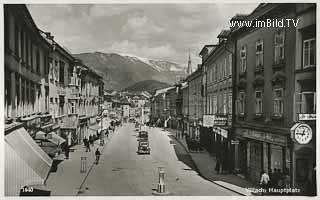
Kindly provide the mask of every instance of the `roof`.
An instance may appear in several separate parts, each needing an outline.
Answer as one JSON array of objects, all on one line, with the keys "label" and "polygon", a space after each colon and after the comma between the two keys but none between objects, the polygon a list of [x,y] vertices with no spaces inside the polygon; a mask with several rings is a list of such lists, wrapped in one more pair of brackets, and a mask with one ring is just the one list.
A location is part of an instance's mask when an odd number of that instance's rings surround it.
[{"label": "roof", "polygon": [[231,31],[229,30],[224,29],[224,30],[221,31],[217,37],[218,38],[227,38],[229,35]]},{"label": "roof", "polygon": [[156,91],[154,96],[158,96],[160,94],[165,93],[169,90],[175,87],[170,87],[166,88],[157,90]]}]

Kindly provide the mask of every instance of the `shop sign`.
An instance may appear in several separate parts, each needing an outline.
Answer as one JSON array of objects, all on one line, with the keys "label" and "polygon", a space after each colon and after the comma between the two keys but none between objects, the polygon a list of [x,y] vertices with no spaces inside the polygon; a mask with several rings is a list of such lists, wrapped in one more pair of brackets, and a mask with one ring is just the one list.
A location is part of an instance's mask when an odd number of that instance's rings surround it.
[{"label": "shop sign", "polygon": [[219,127],[213,127],[213,132],[222,136],[223,137],[228,138],[228,131]]},{"label": "shop sign", "polygon": [[234,145],[238,145],[239,144],[239,140],[231,140],[231,144]]},{"label": "shop sign", "polygon": [[258,131],[245,129],[241,129],[240,133],[238,135],[240,136],[249,138],[270,143],[286,146],[287,144],[287,138],[284,136],[282,136],[270,133]]},{"label": "shop sign", "polygon": [[316,120],[316,114],[298,114],[298,119],[301,121],[303,121]]},{"label": "shop sign", "polygon": [[227,124],[227,120],[228,120],[226,116],[215,116],[214,119],[214,126],[226,126]]},{"label": "shop sign", "polygon": [[203,115],[203,126],[206,127],[213,127],[214,123],[214,115]]}]

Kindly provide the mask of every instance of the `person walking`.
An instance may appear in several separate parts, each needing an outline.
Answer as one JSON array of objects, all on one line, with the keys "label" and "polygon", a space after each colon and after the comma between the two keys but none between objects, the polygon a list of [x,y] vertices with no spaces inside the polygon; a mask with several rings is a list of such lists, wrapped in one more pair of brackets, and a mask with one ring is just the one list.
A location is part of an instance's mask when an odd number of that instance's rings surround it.
[{"label": "person walking", "polygon": [[96,159],[96,164],[98,165],[101,153],[100,152],[98,148],[97,148],[95,153]]},{"label": "person walking", "polygon": [[86,148],[86,152],[89,152],[87,151],[91,152],[89,140],[87,138],[86,140],[86,144],[85,142]]},{"label": "person walking", "polygon": [[94,140],[93,136],[90,135],[89,138],[89,142],[91,145],[92,147],[94,144]]},{"label": "person walking", "polygon": [[263,170],[262,173],[260,181],[260,186],[261,184],[262,188],[267,190],[270,179],[269,175]]},{"label": "person walking", "polygon": [[70,149],[68,143],[65,147],[65,159],[69,159],[69,153]]}]

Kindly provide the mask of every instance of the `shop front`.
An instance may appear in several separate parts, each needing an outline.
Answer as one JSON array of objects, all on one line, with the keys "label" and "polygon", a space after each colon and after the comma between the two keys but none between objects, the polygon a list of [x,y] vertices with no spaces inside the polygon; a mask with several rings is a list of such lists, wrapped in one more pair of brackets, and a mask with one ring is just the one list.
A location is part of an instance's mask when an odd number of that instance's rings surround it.
[{"label": "shop front", "polygon": [[236,139],[240,142],[237,144],[238,154],[234,156],[236,157],[238,172],[243,175],[249,179],[254,183],[258,184],[259,183],[262,171],[270,173],[275,171],[282,174],[287,173],[290,175],[291,162],[290,147],[288,143],[288,136],[272,133],[242,128],[237,128],[236,131],[237,138]]}]

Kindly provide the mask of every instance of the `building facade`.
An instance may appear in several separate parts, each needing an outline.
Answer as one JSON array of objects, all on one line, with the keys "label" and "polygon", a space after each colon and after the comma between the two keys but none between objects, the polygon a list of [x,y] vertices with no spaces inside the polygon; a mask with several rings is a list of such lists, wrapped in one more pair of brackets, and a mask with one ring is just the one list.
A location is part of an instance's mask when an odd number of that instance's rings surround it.
[{"label": "building facade", "polygon": [[[251,29],[243,28],[239,28],[233,31],[233,36],[236,42],[236,92],[237,106],[235,124],[235,133],[240,145],[235,145],[236,150],[235,161],[236,169],[247,177],[252,181],[256,183],[260,182],[260,177],[262,170],[270,173],[270,169],[292,174],[292,146],[290,142],[290,129],[293,123],[293,103],[294,85],[295,47],[295,28],[292,26],[285,28],[268,27]],[[267,18],[278,19],[291,19],[295,17],[295,4],[261,4],[244,20],[262,20]]]},{"label": "building facade", "polygon": [[202,50],[200,54],[202,58],[202,65],[205,71],[204,74],[205,78],[203,79],[205,87],[204,94],[204,105],[205,115],[214,116],[213,126],[202,128],[200,137],[201,143],[208,151],[213,153],[216,157],[222,161],[223,170],[231,170],[231,157],[232,119],[232,95],[233,91],[232,76],[232,72],[234,45],[230,37],[230,30],[222,30],[218,36],[219,42],[217,45],[206,45]]},{"label": "building facade", "polygon": [[48,103],[49,99],[48,74],[48,56],[51,50],[50,45],[39,33],[38,29],[25,5],[4,5],[4,27],[5,31],[4,38],[5,43],[4,66],[5,78],[4,82],[5,86],[5,104],[4,108],[5,122],[5,187],[4,192],[6,196],[18,196],[22,188],[29,185],[44,184],[52,164],[52,159],[38,145],[33,139],[38,131],[48,124],[42,123],[42,119],[47,117],[49,112],[49,107]]},{"label": "building facade", "polygon": [[312,140],[307,144],[300,144],[296,142],[293,143],[292,164],[292,171],[293,187],[306,188],[302,193],[309,195],[316,195],[316,147],[316,58],[316,4],[297,4],[296,11],[299,22],[295,32],[296,40],[295,53],[294,90],[295,94],[294,99],[294,104],[293,111],[294,109],[293,119],[294,123],[308,124],[312,131]]},{"label": "building facade", "polygon": [[200,127],[202,127],[203,108],[202,101],[202,96],[201,92],[202,88],[202,70],[201,66],[198,66],[197,70],[187,77],[186,80],[188,83],[188,110],[189,130],[188,135],[190,139],[200,142]]}]

